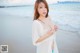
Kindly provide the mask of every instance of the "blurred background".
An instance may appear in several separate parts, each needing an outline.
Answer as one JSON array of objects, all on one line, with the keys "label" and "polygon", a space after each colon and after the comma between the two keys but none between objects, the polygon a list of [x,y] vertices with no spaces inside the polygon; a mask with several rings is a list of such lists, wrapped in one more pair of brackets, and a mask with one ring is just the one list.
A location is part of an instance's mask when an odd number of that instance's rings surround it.
[{"label": "blurred background", "polygon": [[[35,0],[0,0],[0,45],[8,45],[9,51],[8,53],[36,53],[36,47],[33,46],[32,41],[32,23],[34,12],[34,6]],[[53,22],[53,23],[57,25],[59,29],[56,33],[57,38],[56,39],[58,47],[59,53],[80,53],[80,0],[47,0],[47,1],[49,5],[49,14]]]}]

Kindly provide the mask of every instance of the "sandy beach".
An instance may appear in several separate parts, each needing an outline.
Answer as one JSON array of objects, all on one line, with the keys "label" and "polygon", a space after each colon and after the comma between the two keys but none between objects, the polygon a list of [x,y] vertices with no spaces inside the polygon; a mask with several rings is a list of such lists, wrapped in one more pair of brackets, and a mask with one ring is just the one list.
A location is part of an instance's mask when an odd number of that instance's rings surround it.
[{"label": "sandy beach", "polygon": [[59,50],[60,53],[80,53],[80,34],[79,34],[76,32],[71,32],[62,30],[58,30],[56,34],[57,38],[57,42]]},{"label": "sandy beach", "polygon": [[[35,46],[34,48],[32,44],[31,32],[31,28],[32,20],[29,19],[31,18],[19,18],[21,17],[17,18],[19,17],[12,18],[8,17],[9,18],[5,17],[2,21],[3,21],[3,25],[5,26],[2,27],[3,35],[0,35],[0,44],[8,44],[9,46],[9,52],[13,52],[14,53],[14,52],[19,52],[18,49],[19,50],[22,50],[20,52],[24,52],[24,51],[28,52],[32,52],[30,50],[31,50],[35,53],[35,48],[34,50]],[[56,38],[58,47],[60,53],[80,53],[80,34],[79,34],[76,32],[67,31],[63,30],[61,30],[61,29],[57,31],[56,34],[57,38],[56,36],[57,40]],[[16,50],[16,46],[17,48],[18,50],[17,51]],[[19,48],[20,47],[22,48]],[[29,49],[28,48],[29,46]]]}]

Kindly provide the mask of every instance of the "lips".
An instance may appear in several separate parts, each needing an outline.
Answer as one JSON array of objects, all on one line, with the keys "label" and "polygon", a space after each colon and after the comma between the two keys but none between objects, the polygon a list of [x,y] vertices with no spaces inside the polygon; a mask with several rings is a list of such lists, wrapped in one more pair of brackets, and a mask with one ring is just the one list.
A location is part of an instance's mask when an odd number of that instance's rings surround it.
[{"label": "lips", "polygon": [[43,12],[43,14],[46,14],[46,12]]}]

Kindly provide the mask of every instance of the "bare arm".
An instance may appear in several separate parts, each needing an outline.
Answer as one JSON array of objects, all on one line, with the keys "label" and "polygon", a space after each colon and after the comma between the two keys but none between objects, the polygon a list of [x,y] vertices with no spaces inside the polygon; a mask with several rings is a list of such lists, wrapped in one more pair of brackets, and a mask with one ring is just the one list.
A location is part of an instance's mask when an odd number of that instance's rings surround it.
[{"label": "bare arm", "polygon": [[[36,42],[37,43],[42,41],[48,38],[49,37],[56,31],[54,25],[51,22],[49,23],[51,26],[52,29],[49,31],[47,33],[40,37]],[[50,20],[51,21],[51,20]]]},{"label": "bare arm", "polygon": [[37,43],[42,41],[46,39],[52,35],[55,31],[51,29],[50,31],[49,31],[38,39],[36,42]]}]

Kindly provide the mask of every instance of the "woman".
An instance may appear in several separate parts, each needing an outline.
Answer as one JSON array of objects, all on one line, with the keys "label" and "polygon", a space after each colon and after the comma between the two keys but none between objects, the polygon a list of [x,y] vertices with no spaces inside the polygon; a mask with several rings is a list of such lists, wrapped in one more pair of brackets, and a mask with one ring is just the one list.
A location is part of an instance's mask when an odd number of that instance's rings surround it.
[{"label": "woman", "polygon": [[51,21],[50,17],[48,15],[49,10],[48,5],[46,1],[47,0],[36,0],[34,10],[34,18],[32,28],[32,34],[33,44],[37,47],[37,51],[36,49],[37,53],[52,53],[53,50],[53,53],[58,53],[58,51],[55,39],[55,33],[57,30],[57,26],[53,25],[53,23]]}]

